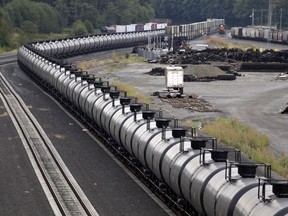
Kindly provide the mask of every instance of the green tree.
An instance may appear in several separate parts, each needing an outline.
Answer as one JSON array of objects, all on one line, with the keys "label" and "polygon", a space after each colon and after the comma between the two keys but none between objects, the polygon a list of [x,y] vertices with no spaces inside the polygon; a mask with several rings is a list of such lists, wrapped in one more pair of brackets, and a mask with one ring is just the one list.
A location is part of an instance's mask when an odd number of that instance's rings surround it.
[{"label": "green tree", "polygon": [[55,6],[54,5],[55,9],[59,12],[58,13],[61,17],[61,22],[66,28],[68,24],[69,10],[69,9],[66,3],[66,0],[55,0],[54,4]]},{"label": "green tree", "polygon": [[7,17],[2,9],[0,7],[0,47],[6,47],[11,45],[12,25],[7,18]]},{"label": "green tree", "polygon": [[37,3],[27,0],[14,0],[7,4],[4,8],[8,13],[11,20],[15,27],[21,28],[23,21],[29,21],[33,23],[38,26],[40,33],[60,32],[62,27],[61,19],[59,13],[49,5],[45,3],[40,3],[42,2]]},{"label": "green tree", "polygon": [[234,0],[234,4],[233,11],[234,17],[237,18],[238,22],[238,25],[251,25],[251,19],[252,9],[268,9],[268,1],[266,0]]},{"label": "green tree", "polygon": [[21,30],[26,33],[33,34],[38,33],[38,26],[32,22],[30,21],[26,21],[28,20],[24,21],[21,25]]},{"label": "green tree", "polygon": [[80,20],[76,20],[74,24],[73,23],[72,33],[73,35],[71,36],[75,36],[77,37],[87,35],[88,33],[87,29],[84,23]]},{"label": "green tree", "polygon": [[85,28],[86,26],[87,31],[89,34],[93,34],[94,30],[93,25],[89,20],[85,20],[84,22]]},{"label": "green tree", "polygon": [[103,25],[121,24],[117,21],[119,19],[117,18],[121,16],[121,12],[120,12],[115,4],[111,2],[110,1],[107,5],[107,7],[105,11],[105,22],[107,22]]}]

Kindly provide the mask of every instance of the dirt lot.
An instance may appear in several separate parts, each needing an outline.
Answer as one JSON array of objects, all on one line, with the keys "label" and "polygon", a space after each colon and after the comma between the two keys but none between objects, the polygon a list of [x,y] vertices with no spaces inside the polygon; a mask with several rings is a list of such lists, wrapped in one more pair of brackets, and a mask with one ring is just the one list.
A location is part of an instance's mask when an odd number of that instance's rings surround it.
[{"label": "dirt lot", "polygon": [[[152,68],[162,66],[157,64],[144,63],[133,63],[124,68],[111,72],[107,72],[107,68],[93,68],[90,72],[108,79],[117,79],[135,86],[136,90],[148,97],[153,97],[153,101],[150,107],[153,109],[160,109],[164,110],[164,115],[168,117],[174,117],[183,120],[189,119],[199,121],[203,121],[207,119],[212,119],[219,115],[223,116],[233,116],[266,134],[270,136],[271,140],[270,145],[278,153],[285,151],[288,155],[288,135],[287,131],[288,125],[288,115],[279,114],[281,110],[287,106],[288,98],[288,81],[278,80],[274,79],[278,73],[266,73],[248,72],[242,73],[243,76],[239,77],[234,81],[193,82],[185,83],[184,92],[187,95],[199,96],[194,98],[198,105],[193,107],[193,101],[187,104],[188,109],[180,108],[178,101],[173,101],[174,107],[169,103],[156,97],[151,96],[154,91],[165,89],[165,78],[162,76],[151,76],[147,74]],[[204,106],[197,111],[199,102]],[[251,42],[254,45],[261,46],[261,43]],[[199,44],[199,41],[194,42]]]},{"label": "dirt lot", "polygon": [[[204,103],[206,108],[210,108],[211,112],[199,112],[195,109],[191,109],[192,105],[187,105],[188,109],[179,108],[177,104],[177,100],[173,100],[174,108],[165,100],[154,97],[150,108],[164,110],[164,115],[178,118],[182,120],[188,119],[197,120],[211,119],[219,115],[233,116],[246,123],[257,128],[271,137],[271,145],[278,153],[284,150],[288,152],[288,132],[287,134],[288,119],[287,115],[280,114],[280,109],[285,107],[288,100],[288,81],[274,80],[277,73],[243,73],[243,77],[239,77],[234,81],[193,82],[185,83],[184,92],[187,95],[191,95],[198,96],[196,103],[199,105],[199,99]],[[92,70],[97,74],[105,77],[108,79],[117,79],[135,86],[136,90],[147,96],[151,96],[154,91],[164,89],[165,87],[165,78],[162,76],[151,76],[145,73],[158,65],[146,63],[131,63],[126,68],[113,72],[108,72],[101,70]]]}]

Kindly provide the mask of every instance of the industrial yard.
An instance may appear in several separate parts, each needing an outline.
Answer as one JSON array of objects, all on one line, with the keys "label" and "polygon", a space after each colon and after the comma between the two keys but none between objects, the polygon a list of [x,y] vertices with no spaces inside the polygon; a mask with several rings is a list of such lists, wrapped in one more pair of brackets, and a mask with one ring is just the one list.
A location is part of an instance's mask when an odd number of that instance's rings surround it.
[{"label": "industrial yard", "polygon": [[[270,147],[274,149],[277,154],[288,151],[287,143],[288,135],[285,131],[287,124],[288,116],[280,113],[287,107],[288,96],[286,93],[288,88],[287,84],[287,80],[280,80],[276,78],[280,72],[238,72],[242,76],[237,76],[236,80],[219,80],[211,82],[185,82],[184,87],[184,93],[185,97],[181,99],[177,98],[167,99],[159,98],[151,95],[154,91],[165,89],[165,76],[151,76],[151,69],[165,67],[163,64],[154,64],[143,62],[138,62],[129,64],[123,68],[115,70],[111,72],[104,67],[92,68],[89,71],[98,76],[104,77],[109,80],[119,80],[135,87],[135,89],[147,97],[151,97],[153,101],[150,106],[155,109],[163,109],[168,117],[177,117],[183,122],[188,119],[198,122],[199,120],[203,123],[207,120],[211,120],[218,116],[234,117],[266,134],[271,138]],[[265,43],[244,41],[240,41],[242,44],[254,46],[265,46]],[[192,42],[195,44],[206,41],[206,37],[205,40]],[[210,74],[214,75],[215,71],[210,69]],[[284,47],[275,45],[279,48]]]},{"label": "industrial yard", "polygon": [[[76,45],[69,40],[52,43],[55,48],[50,49],[50,43],[29,44],[20,48],[18,55],[18,64],[27,74],[22,74],[18,67],[6,65],[2,67],[4,76],[8,79],[13,88],[3,78],[1,90],[6,102],[0,108],[13,114],[20,124],[15,128],[21,128],[24,133],[34,154],[43,156],[36,158],[38,164],[56,159],[55,164],[67,164],[67,169],[63,165],[53,168],[47,163],[43,172],[50,171],[48,178],[59,178],[53,174],[64,168],[63,173],[68,190],[73,189],[68,193],[62,194],[60,179],[53,181],[60,197],[75,197],[62,200],[60,206],[68,206],[58,211],[77,212],[82,211],[114,215],[120,212],[124,215],[140,211],[142,215],[165,214],[194,215],[193,211],[201,212],[206,211],[212,216],[214,211],[209,204],[211,199],[217,199],[217,203],[213,201],[218,212],[227,211],[227,216],[233,211],[250,211],[241,207],[244,200],[238,199],[237,193],[243,190],[243,196],[249,195],[250,183],[253,188],[253,200],[259,204],[262,211],[273,209],[268,205],[264,194],[260,201],[257,195],[258,176],[257,166],[264,167],[269,190],[275,185],[273,205],[279,206],[279,211],[286,211],[286,201],[285,182],[279,184],[270,177],[270,165],[244,161],[240,161],[240,152],[234,149],[222,150],[217,148],[217,141],[212,137],[203,136],[202,129],[209,120],[213,120],[218,116],[235,116],[242,122],[258,129],[271,137],[269,145],[279,154],[285,152],[287,138],[285,132],[287,116],[280,113],[287,100],[287,89],[286,80],[279,77],[279,72],[240,72],[235,79],[220,80],[218,76],[227,76],[213,66],[198,66],[182,73],[183,69],[178,66],[176,79],[187,76],[204,76],[191,82],[179,83],[181,97],[154,95],[154,91],[165,92],[165,87],[174,87],[174,80],[163,76],[154,76],[150,73],[155,67],[160,68],[164,65],[137,61],[133,63],[126,62],[123,66],[113,52],[105,51],[94,55],[94,62],[104,61],[107,65],[99,64],[82,70],[76,66],[75,57],[63,61],[52,59],[53,55],[62,56],[78,55],[78,62],[91,57],[82,53],[102,50],[94,45],[90,47],[78,46],[79,50],[74,53],[66,52]],[[219,187],[224,186],[234,191],[234,198],[227,202],[225,191],[219,193],[222,200],[214,195],[215,181],[220,182]],[[51,142],[44,137],[41,125],[53,143],[51,159],[41,160],[47,152],[38,140],[42,139],[49,150]],[[17,101],[17,95],[12,96],[14,89],[25,100],[26,106],[19,100],[22,108],[8,107],[9,100]],[[192,120],[198,129],[197,133],[186,133],[186,129],[180,127],[187,120]],[[28,75],[50,93],[49,97],[33,84]],[[113,160],[109,161],[118,165],[122,168],[115,173],[116,167],[106,161],[107,153]],[[52,204],[59,201],[50,198],[48,193],[48,200],[55,214],[58,210]],[[5,127],[14,128],[5,111],[3,117],[7,122]],[[120,89],[120,83],[130,89],[127,97]],[[38,57],[42,55],[39,49],[49,52],[48,60]],[[35,194],[31,188],[26,192],[43,198],[40,190]],[[139,104],[141,98],[147,99],[150,107]],[[32,119],[28,107],[38,119],[40,125]],[[127,174],[137,185],[129,183],[125,179]],[[151,189],[161,201],[149,192],[142,183]],[[150,202],[156,204],[147,212],[147,206]],[[38,136],[28,128],[33,124]],[[52,214],[49,204],[45,202],[45,208]],[[168,67],[166,72],[173,72],[176,67]],[[21,203],[21,198],[12,197],[16,203]],[[66,115],[67,111],[74,115],[73,119]],[[56,43],[63,45],[63,50],[56,47]],[[134,92],[139,96],[139,100],[133,99]],[[124,58],[129,59],[130,54],[124,53]],[[78,186],[73,180],[72,175],[77,178]],[[191,198],[191,193],[197,194],[197,198]],[[15,193],[21,188],[11,188]],[[72,202],[79,203],[74,209]],[[165,202],[171,211],[160,202]],[[61,102],[62,112],[57,104]],[[4,140],[10,139],[5,133]],[[57,152],[61,153],[61,158],[57,157]],[[13,109],[19,111],[15,116]],[[123,199],[122,188],[126,194]],[[107,49],[115,47],[110,44]],[[113,209],[108,208],[111,203]],[[106,60],[112,57],[113,61]],[[129,169],[124,169],[123,164]],[[231,164],[228,169],[227,163]],[[126,172],[121,174],[122,169]]]}]

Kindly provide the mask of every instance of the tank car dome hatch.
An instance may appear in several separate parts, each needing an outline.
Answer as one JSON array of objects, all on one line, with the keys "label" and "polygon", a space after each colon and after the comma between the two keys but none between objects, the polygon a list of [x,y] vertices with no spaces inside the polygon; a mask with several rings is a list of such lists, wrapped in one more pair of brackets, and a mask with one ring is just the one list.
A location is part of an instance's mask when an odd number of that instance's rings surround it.
[{"label": "tank car dome hatch", "polygon": [[168,127],[171,120],[167,119],[155,119],[157,128],[167,128]]},{"label": "tank car dome hatch", "polygon": [[226,162],[226,161],[228,157],[228,151],[222,150],[210,150],[211,154],[211,158],[216,162]]},{"label": "tank car dome hatch", "polygon": [[113,91],[110,91],[110,97],[114,99],[119,98],[120,94],[120,92],[115,90],[111,90]]},{"label": "tank car dome hatch", "polygon": [[186,131],[188,130],[181,128],[173,128],[172,131],[172,136],[175,138],[180,138],[186,136]]},{"label": "tank car dome hatch", "polygon": [[87,81],[89,77],[89,74],[85,73],[83,74],[81,74],[81,78],[82,80],[86,80]]},{"label": "tank car dome hatch", "polygon": [[120,98],[120,103],[122,106],[127,105],[129,105],[131,101],[131,99],[129,98]]},{"label": "tank car dome hatch", "polygon": [[95,81],[94,83],[94,87],[97,88],[101,88],[103,86],[103,82],[101,81]]},{"label": "tank car dome hatch", "polygon": [[91,76],[87,78],[87,82],[90,84],[95,84],[95,77],[91,77]]},{"label": "tank car dome hatch", "polygon": [[238,173],[241,177],[246,178],[255,178],[256,174],[256,170],[258,166],[255,164],[245,164],[239,163],[241,164],[236,164],[236,165],[238,168]]},{"label": "tank car dome hatch", "polygon": [[143,119],[147,120],[148,119],[153,119],[155,115],[155,112],[150,110],[146,110],[142,112],[142,115]]},{"label": "tank car dome hatch", "polygon": [[142,105],[140,104],[131,104],[130,107],[131,112],[137,112],[141,111]]},{"label": "tank car dome hatch", "polygon": [[81,71],[71,70],[70,73],[72,73],[77,77],[78,77],[82,76],[82,72]]},{"label": "tank car dome hatch", "polygon": [[190,140],[191,144],[191,148],[195,150],[199,150],[203,148],[206,148],[207,139],[199,138],[194,138]]},{"label": "tank car dome hatch", "polygon": [[110,91],[110,86],[101,86],[101,89],[102,93],[109,93]]},{"label": "tank car dome hatch", "polygon": [[271,183],[272,187],[272,191],[277,197],[282,198],[288,198],[288,182],[286,181],[282,181],[278,182],[273,182]]},{"label": "tank car dome hatch", "polygon": [[67,70],[71,70],[76,68],[73,68],[71,64],[69,64],[61,63],[61,67],[63,67]]}]

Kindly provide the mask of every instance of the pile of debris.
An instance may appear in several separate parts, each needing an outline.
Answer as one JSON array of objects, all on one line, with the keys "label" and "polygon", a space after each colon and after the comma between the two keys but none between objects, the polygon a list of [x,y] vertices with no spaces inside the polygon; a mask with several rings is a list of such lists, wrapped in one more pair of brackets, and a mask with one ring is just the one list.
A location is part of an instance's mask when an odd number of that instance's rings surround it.
[{"label": "pile of debris", "polygon": [[229,49],[225,48],[220,49],[206,49],[201,51],[197,50],[189,49],[184,52],[170,52],[165,55],[161,57],[160,63],[173,64],[204,64],[209,61],[226,62],[232,63],[243,62],[249,62],[268,63],[266,62],[288,63],[288,59],[287,58],[288,54],[288,50],[278,51],[270,50],[266,50],[262,52],[258,49],[249,49],[246,51],[236,48]]},{"label": "pile of debris", "polygon": [[[288,106],[283,110],[282,109],[281,114],[288,114]],[[288,104],[288,103],[287,102],[287,104]]]},{"label": "pile of debris", "polygon": [[219,68],[211,65],[188,65],[184,70],[184,82],[199,81],[204,81],[223,80],[235,80],[236,78],[237,77],[233,74],[228,74]]},{"label": "pile of debris", "polygon": [[161,98],[161,100],[170,104],[175,108],[183,108],[188,110],[191,112],[221,112],[221,110],[216,109],[207,101],[194,95],[188,95],[190,96],[186,96],[179,98]]},{"label": "pile of debris", "polygon": [[148,74],[152,76],[165,76],[165,68],[159,67],[154,67],[156,68],[151,68],[153,69],[145,74]]},{"label": "pile of debris", "polygon": [[[190,65],[182,65],[180,66],[184,68],[184,82],[190,82],[199,81],[203,82],[204,81],[225,80],[235,80],[237,76],[241,75],[236,72],[232,72],[228,69],[228,73],[226,70],[226,72],[220,69],[216,63],[216,66],[215,66],[207,64],[203,65],[192,65],[188,64]],[[155,67],[150,71],[146,73],[152,76],[165,76],[165,68],[159,67]],[[230,68],[230,66],[225,65],[225,69],[226,68]]]}]

